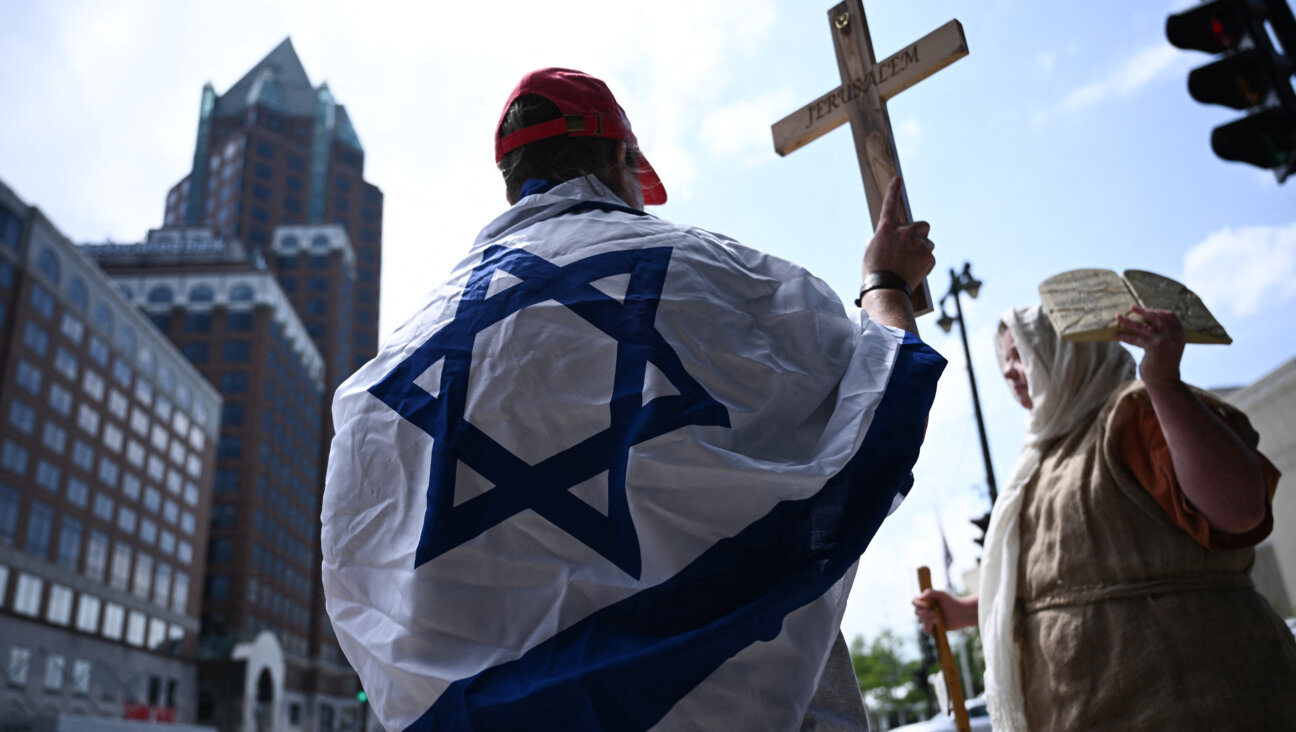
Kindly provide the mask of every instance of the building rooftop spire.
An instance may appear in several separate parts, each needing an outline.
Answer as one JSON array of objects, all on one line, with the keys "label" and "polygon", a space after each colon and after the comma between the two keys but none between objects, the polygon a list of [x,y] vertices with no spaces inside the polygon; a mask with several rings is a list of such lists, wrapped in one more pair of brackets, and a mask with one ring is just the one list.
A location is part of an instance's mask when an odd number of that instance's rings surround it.
[{"label": "building rooftop spire", "polygon": [[280,108],[283,113],[292,116],[311,116],[314,111],[314,97],[313,86],[294,48],[290,36],[286,38],[279,44],[218,99],[215,111],[215,117],[231,117],[242,113],[249,105],[274,99],[268,106]]}]

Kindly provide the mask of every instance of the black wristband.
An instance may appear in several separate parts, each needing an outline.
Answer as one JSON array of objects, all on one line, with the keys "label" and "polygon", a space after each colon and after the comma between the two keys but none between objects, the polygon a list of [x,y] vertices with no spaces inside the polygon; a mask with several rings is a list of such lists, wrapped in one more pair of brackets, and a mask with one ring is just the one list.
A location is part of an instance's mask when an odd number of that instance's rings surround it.
[{"label": "black wristband", "polygon": [[894,289],[903,291],[906,296],[911,296],[911,287],[898,275],[889,271],[877,271],[871,273],[865,278],[855,303],[856,307],[862,307],[862,298],[870,291],[878,289]]}]

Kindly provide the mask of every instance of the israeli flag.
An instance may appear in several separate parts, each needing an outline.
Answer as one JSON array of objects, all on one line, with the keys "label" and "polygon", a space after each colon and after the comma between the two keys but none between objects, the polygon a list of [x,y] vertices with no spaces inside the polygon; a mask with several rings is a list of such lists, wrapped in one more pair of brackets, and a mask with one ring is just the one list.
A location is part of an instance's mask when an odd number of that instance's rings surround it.
[{"label": "israeli flag", "polygon": [[883,520],[907,491],[944,359],[912,336],[848,314],[828,286],[794,265],[703,230],[678,226],[630,208],[589,179],[526,197],[485,229],[451,279],[336,393],[333,441],[322,511],[323,577],[328,613],[345,654],[358,673],[381,722],[392,730],[793,730],[799,727],[840,624],[856,562]]}]

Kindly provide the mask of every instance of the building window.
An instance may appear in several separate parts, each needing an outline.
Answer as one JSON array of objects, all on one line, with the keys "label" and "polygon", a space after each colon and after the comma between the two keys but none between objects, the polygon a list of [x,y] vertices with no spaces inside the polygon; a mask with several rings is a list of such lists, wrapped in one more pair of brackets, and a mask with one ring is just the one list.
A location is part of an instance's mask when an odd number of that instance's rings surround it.
[{"label": "building window", "polygon": [[50,463],[43,459],[39,459],[37,463],[35,478],[36,484],[47,491],[57,493],[59,486],[61,471],[57,466]]},{"label": "building window", "polygon": [[116,462],[106,457],[100,457],[98,476],[101,482],[110,487],[116,488],[118,479],[120,472],[119,467]]},{"label": "building window", "polygon": [[219,390],[226,396],[246,393],[247,388],[248,379],[246,372],[240,371],[229,371],[222,374],[219,378]]},{"label": "building window", "polygon": [[58,258],[49,247],[41,249],[37,259],[37,270],[56,285],[60,282],[60,264]]},{"label": "building window", "polygon": [[56,383],[50,385],[49,396],[49,401],[51,408],[65,417],[70,414],[72,403],[72,395],[67,389]]},{"label": "building window", "polygon": [[[217,453],[217,457],[223,459],[237,459],[241,457],[242,453],[242,437],[234,435],[222,434],[219,440]],[[24,454],[23,465],[25,471],[25,454]]]},{"label": "building window", "polygon": [[238,471],[226,469],[220,469],[216,471],[213,482],[213,491],[218,494],[223,494],[236,493],[238,489]]},{"label": "building window", "polygon": [[132,551],[129,546],[121,542],[115,542],[114,547],[113,559],[110,574],[110,583],[113,588],[123,590],[128,588],[130,577],[130,568]]},{"label": "building window", "polygon": [[21,476],[25,475],[28,461],[28,451],[24,448],[11,441],[6,439],[0,449],[0,464],[7,470]]},{"label": "building window", "polygon": [[36,415],[34,409],[20,400],[14,399],[10,404],[8,419],[9,424],[25,434],[30,435],[34,432]]},{"label": "building window", "polygon": [[179,505],[169,498],[164,501],[163,512],[163,517],[166,522],[173,525],[176,524],[179,517]]},{"label": "building window", "polygon": [[154,513],[159,512],[161,505],[161,495],[158,490],[150,486],[144,491],[144,502],[145,508]]},{"label": "building window", "polygon": [[114,361],[113,368],[113,377],[124,387],[129,389],[132,380],[133,372],[130,366],[123,359],[119,358]]},{"label": "building window", "polygon": [[66,296],[71,303],[80,310],[84,311],[88,304],[87,290],[83,281],[80,277],[75,276],[70,279],[66,289]]},{"label": "building window", "polygon": [[240,403],[227,402],[222,405],[222,426],[226,427],[235,426],[242,426],[244,423],[244,405]]},{"label": "building window", "polygon": [[[7,545],[12,545],[15,539],[21,502],[21,494],[15,489],[0,482],[0,544]],[[4,590],[0,588],[0,598]]]},{"label": "building window", "polygon": [[13,609],[16,613],[35,618],[39,613],[44,581],[40,578],[23,572],[19,574]]},{"label": "building window", "polygon": [[134,393],[137,399],[142,403],[147,406],[152,404],[153,397],[154,393],[152,385],[146,380],[142,378],[136,381]]},{"label": "building window", "polygon": [[137,350],[137,339],[134,330],[124,324],[118,331],[118,345],[121,351],[127,354],[135,354]]},{"label": "building window", "polygon": [[104,425],[103,436],[103,442],[105,446],[115,453],[121,453],[124,440],[123,433],[120,428],[110,423]]},{"label": "building window", "polygon": [[90,535],[90,539],[87,545],[85,575],[93,580],[102,582],[107,565],[109,542],[107,534],[97,530],[93,530]]},{"label": "building window", "polygon": [[61,521],[60,537],[58,547],[56,561],[61,566],[75,570],[79,561],[82,532],[82,525],[80,521],[68,516],[64,516]]},{"label": "building window", "polygon": [[[150,618],[148,622],[148,635],[146,643],[147,647],[151,650],[160,650],[162,645],[166,638],[166,622],[157,618]],[[153,693],[150,688],[150,695]]]},{"label": "building window", "polygon": [[252,330],[252,313],[248,312],[231,312],[226,314],[225,328],[226,332],[247,332]]},{"label": "building window", "polygon": [[81,631],[94,634],[98,629],[98,625],[101,602],[98,597],[82,593],[79,599],[76,623],[76,628]]},{"label": "building window", "polygon": [[108,306],[101,303],[95,307],[93,317],[96,326],[105,334],[112,334],[114,321],[110,310]]},{"label": "building window", "polygon": [[77,424],[80,429],[92,436],[97,435],[100,422],[100,415],[93,407],[83,402],[78,409],[77,420]]},{"label": "building window", "polygon": [[108,403],[108,409],[118,420],[125,420],[128,410],[129,402],[126,396],[114,388],[109,392]]},{"label": "building window", "polygon": [[163,562],[158,562],[156,568],[156,574],[154,582],[153,597],[153,602],[158,605],[165,607],[169,604],[171,581],[171,566]]},{"label": "building window", "polygon": [[47,320],[53,317],[55,302],[53,295],[46,289],[40,285],[33,283],[29,297],[29,301],[34,310]]},{"label": "building window", "polygon": [[157,524],[151,519],[144,518],[140,520],[139,536],[142,541],[147,544],[152,545],[156,542],[157,536]]},{"label": "building window", "polygon": [[56,350],[54,364],[55,369],[69,381],[75,383],[77,376],[78,363],[76,358],[68,351],[60,345]]},{"label": "building window", "polygon": [[117,524],[119,529],[129,534],[134,534],[137,522],[137,516],[135,511],[123,505],[118,508],[118,519]]},{"label": "building window", "polygon": [[106,367],[109,359],[110,351],[106,343],[97,336],[92,335],[89,342],[89,354],[93,361],[102,367]]},{"label": "building window", "polygon": [[120,605],[110,602],[105,603],[102,628],[101,632],[104,637],[113,640],[118,640],[122,639],[125,613],[124,608]]},{"label": "building window", "polygon": [[211,332],[212,318],[210,313],[189,313],[185,315],[184,326],[185,333],[206,333]]},{"label": "building window", "polygon": [[9,685],[19,687],[25,686],[28,679],[32,655],[30,649],[16,645],[10,647],[9,659],[7,676]]},{"label": "building window", "polygon": [[327,278],[317,276],[308,277],[308,291],[314,293],[323,293],[328,291],[328,287]]},{"label": "building window", "polygon": [[150,421],[146,411],[138,407],[132,409],[130,423],[131,429],[142,437],[147,436],[149,432]]},{"label": "building window", "polygon": [[49,339],[48,333],[43,329],[32,321],[26,321],[24,327],[23,341],[26,346],[39,355],[43,357],[47,354]]},{"label": "building window", "polygon": [[72,457],[74,465],[84,471],[88,472],[92,470],[94,459],[94,451],[89,445],[77,438],[73,444]]},{"label": "building window", "polygon": [[231,562],[233,558],[233,540],[225,538],[219,538],[209,540],[209,555],[208,559],[209,563],[218,564],[226,564]]},{"label": "building window", "polygon": [[136,557],[132,587],[132,593],[141,598],[145,599],[149,598],[153,569],[153,561],[151,556],[140,552]]},{"label": "building window", "polygon": [[205,598],[210,601],[220,601],[229,599],[230,579],[225,575],[213,574],[207,576]]},{"label": "building window", "polygon": [[127,462],[137,468],[142,467],[144,463],[146,455],[146,451],[143,445],[133,439],[127,440],[126,455]]},{"label": "building window", "polygon": [[34,395],[39,395],[42,381],[42,372],[25,359],[19,357],[18,362],[16,378],[19,385],[24,389]]},{"label": "building window", "polygon": [[248,341],[238,340],[232,340],[224,343],[222,350],[223,361],[226,363],[244,363],[249,360],[250,352],[250,345]]},{"label": "building window", "polygon": [[105,390],[105,380],[96,372],[88,368],[84,372],[82,378],[82,388],[85,393],[97,401],[102,401]]},{"label": "building window", "polygon": [[71,623],[72,608],[74,593],[69,587],[51,583],[46,617],[48,621],[57,625],[67,626]]},{"label": "building window", "polygon": [[172,591],[172,611],[184,614],[188,603],[189,585],[188,573],[181,571],[177,571],[174,577]]},{"label": "building window", "polygon": [[56,692],[61,690],[63,685],[64,665],[65,661],[63,656],[58,654],[48,654],[46,660],[44,682],[44,690],[52,692]]},{"label": "building window", "polygon": [[42,558],[47,556],[53,531],[54,511],[52,507],[39,501],[32,501],[28,516],[24,549],[28,554]]},{"label": "building window", "polygon": [[159,451],[165,451],[167,447],[169,437],[165,424],[156,423],[152,425],[150,436],[151,443],[154,448]]},{"label": "building window", "polygon": [[88,487],[85,482],[73,476],[69,476],[67,483],[67,495],[68,501],[83,508],[86,506],[88,498]]},{"label": "building window", "polygon": [[71,685],[73,693],[83,696],[89,695],[92,677],[92,664],[89,660],[78,659],[74,661],[72,673]]},{"label": "building window", "polygon": [[[237,285],[230,290],[230,298],[231,302],[247,302],[254,300],[254,291],[249,285]],[[246,314],[249,318],[251,314]]]},{"label": "building window", "polygon": [[65,312],[61,319],[60,330],[63,335],[71,342],[78,345],[81,343],[84,333],[84,324],[77,318],[69,313]]},{"label": "building window", "polygon": [[96,517],[101,519],[106,522],[111,522],[113,518],[114,508],[114,502],[110,497],[101,492],[96,492],[94,499],[94,505],[93,512]]},{"label": "building window", "polygon": [[148,302],[154,304],[171,304],[174,300],[174,292],[170,287],[164,286],[157,286],[149,291],[147,297]]},{"label": "building window", "polygon": [[209,344],[202,342],[189,342],[182,345],[181,350],[186,359],[192,363],[201,365],[206,363],[209,358]]},{"label": "building window", "polygon": [[147,465],[146,472],[149,478],[155,481],[161,481],[164,475],[165,469],[164,465],[161,459],[155,455],[149,455]]}]

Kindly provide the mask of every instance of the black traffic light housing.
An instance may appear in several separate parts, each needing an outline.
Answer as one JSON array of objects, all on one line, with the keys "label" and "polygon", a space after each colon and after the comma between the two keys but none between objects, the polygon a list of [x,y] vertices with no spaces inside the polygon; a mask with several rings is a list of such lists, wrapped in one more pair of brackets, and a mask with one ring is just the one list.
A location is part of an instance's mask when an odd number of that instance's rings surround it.
[{"label": "black traffic light housing", "polygon": [[1273,170],[1280,183],[1296,170],[1296,95],[1292,87],[1293,57],[1296,53],[1296,21],[1287,0],[1213,0],[1167,18],[1166,37],[1176,47],[1223,55],[1218,61],[1193,70],[1188,77],[1189,92],[1196,101],[1250,111],[1246,117],[1216,128],[1212,134],[1212,148],[1219,157]]},{"label": "black traffic light housing", "polygon": [[981,530],[981,535],[973,540],[984,549],[984,542],[992,514],[988,512],[980,517],[969,520],[972,524]]}]

